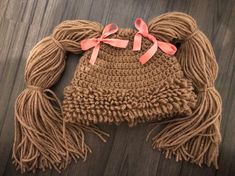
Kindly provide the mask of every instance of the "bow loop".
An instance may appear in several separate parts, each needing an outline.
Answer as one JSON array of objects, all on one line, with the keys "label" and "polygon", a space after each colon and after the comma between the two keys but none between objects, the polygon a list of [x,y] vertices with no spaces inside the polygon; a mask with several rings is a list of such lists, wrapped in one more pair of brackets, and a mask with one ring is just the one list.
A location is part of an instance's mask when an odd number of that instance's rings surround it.
[{"label": "bow loop", "polygon": [[140,18],[137,18],[135,21],[135,25],[136,29],[138,29],[140,34],[144,35],[148,35],[149,31],[148,33],[148,27],[144,21]]},{"label": "bow loop", "polygon": [[102,34],[103,38],[105,38],[111,35],[112,34],[116,33],[118,30],[118,26],[116,24],[112,23],[107,25],[106,25],[103,30]]},{"label": "bow loop", "polygon": [[172,55],[174,55],[177,50],[177,48],[172,44],[166,42],[158,41],[157,40],[158,45],[161,50],[167,54]]},{"label": "bow loop", "polygon": [[143,36],[147,38],[152,38],[149,36],[148,27],[144,21],[140,18],[137,18],[135,21],[135,26],[137,30],[138,28],[138,32],[135,34],[134,39],[133,50],[136,51],[140,50],[141,49],[142,37]]},{"label": "bow loop", "polygon": [[91,58],[89,62],[92,64],[94,64],[98,55],[98,54],[100,47],[100,43],[102,42],[110,45],[116,47],[122,48],[126,48],[127,46],[129,41],[128,40],[114,39],[107,39],[105,38],[117,32],[118,30],[118,26],[115,24],[109,24],[105,26],[102,32],[102,35],[98,38],[85,39],[81,41],[80,45],[82,50],[87,50],[91,48],[94,48],[92,53]]},{"label": "bow loop", "polygon": [[147,25],[141,18],[137,18],[135,22],[135,26],[138,31],[135,35],[134,37],[133,50],[136,51],[141,49],[142,36],[148,38],[151,42],[152,40],[153,44],[151,48],[143,55],[139,58],[140,62],[143,64],[145,64],[157,51],[158,47],[164,52],[167,54],[172,55],[174,55],[177,50],[177,48],[173,45],[169,43],[166,42],[158,41],[153,35],[149,34]]},{"label": "bow loop", "polygon": [[90,38],[92,39],[86,39],[81,41],[80,46],[81,44],[81,49],[83,50],[87,50],[91,48],[96,46],[98,40],[94,38]]}]

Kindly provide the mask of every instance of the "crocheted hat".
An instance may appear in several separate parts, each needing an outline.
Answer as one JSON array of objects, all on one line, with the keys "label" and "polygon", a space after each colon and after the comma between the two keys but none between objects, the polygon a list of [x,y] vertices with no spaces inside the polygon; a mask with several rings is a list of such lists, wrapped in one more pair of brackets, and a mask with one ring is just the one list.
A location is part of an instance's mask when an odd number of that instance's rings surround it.
[{"label": "crocheted hat", "polygon": [[[15,106],[15,139],[13,149],[14,164],[23,172],[34,170],[38,168],[44,169],[53,167],[59,171],[67,166],[72,159],[81,158],[86,159],[87,153],[92,150],[85,142],[85,132],[92,132],[105,141],[108,134],[97,128],[94,124],[103,123],[116,123],[127,122],[130,127],[141,122],[157,122],[151,133],[159,126],[163,126],[160,131],[156,129],[156,135],[153,139],[153,147],[163,151],[169,159],[172,155],[176,156],[176,160],[186,160],[200,165],[204,164],[217,166],[218,146],[221,140],[220,132],[221,106],[221,99],[213,84],[217,74],[217,66],[213,50],[210,43],[204,34],[200,31],[192,17],[183,13],[175,12],[164,14],[154,19],[147,25],[141,19],[137,19],[135,23],[136,29],[119,29],[114,23],[103,27],[100,23],[82,20],[65,21],[55,28],[52,35],[43,39],[32,49],[26,64],[25,79],[27,87],[17,98]],[[71,83],[64,90],[64,97],[62,105],[53,91],[49,89],[55,84],[63,72],[65,64],[65,56],[67,52],[78,53],[84,52],[80,59]],[[178,42],[182,45],[177,49],[173,44],[177,45]]]},{"label": "crocheted hat", "polygon": [[66,121],[73,122],[77,122],[86,124],[95,123],[119,123],[125,121],[132,125],[142,121],[153,120],[159,120],[167,118],[172,118],[176,115],[186,116],[191,114],[196,101],[193,90],[192,81],[188,80],[185,76],[180,65],[175,56],[171,56],[164,53],[159,49],[149,61],[144,65],[140,63],[139,58],[152,46],[152,42],[145,38],[142,41],[142,48],[140,52],[133,51],[132,49],[134,36],[137,31],[129,29],[120,29],[118,33],[111,37],[130,41],[126,49],[118,48],[111,46],[107,44],[101,45],[98,56],[94,65],[89,63],[92,51],[87,49],[81,58],[75,72],[74,77],[70,85],[66,87],[64,91],[63,112],[63,116]]}]

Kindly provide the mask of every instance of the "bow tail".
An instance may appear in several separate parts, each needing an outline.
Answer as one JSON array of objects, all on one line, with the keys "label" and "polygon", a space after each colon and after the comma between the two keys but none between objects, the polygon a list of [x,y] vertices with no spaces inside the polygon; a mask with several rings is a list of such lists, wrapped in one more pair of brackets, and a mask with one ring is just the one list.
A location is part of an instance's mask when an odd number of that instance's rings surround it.
[{"label": "bow tail", "polygon": [[133,51],[139,51],[141,48],[142,36],[140,35],[142,34],[136,33],[134,37],[133,47]]},{"label": "bow tail", "polygon": [[114,47],[122,48],[126,48],[128,44],[129,40],[115,39],[103,39],[102,42],[103,42],[110,45]]},{"label": "bow tail", "polygon": [[139,58],[139,61],[143,64],[144,64],[156,53],[158,46],[157,42],[155,42],[153,46],[144,54]]},{"label": "bow tail", "polygon": [[94,65],[95,62],[98,55],[99,50],[100,48],[100,44],[98,44],[94,47],[89,63],[93,65]]}]

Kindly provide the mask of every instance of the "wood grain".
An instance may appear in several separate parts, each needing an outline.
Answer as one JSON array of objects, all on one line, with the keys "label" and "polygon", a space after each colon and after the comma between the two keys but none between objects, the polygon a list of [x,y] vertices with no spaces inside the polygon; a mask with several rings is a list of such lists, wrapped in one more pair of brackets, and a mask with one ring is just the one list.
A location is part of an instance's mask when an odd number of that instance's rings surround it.
[{"label": "wood grain", "polygon": [[[190,0],[121,0],[117,1],[113,0],[0,0],[0,175],[12,176],[21,174],[15,171],[15,167],[11,163],[11,152],[14,133],[13,107],[15,99],[24,87],[23,77],[25,62],[31,48],[41,39],[51,33],[53,28],[62,21],[68,19],[87,19],[97,21],[103,24],[112,22],[116,23],[121,27],[133,27],[133,22],[136,17],[141,17],[146,20],[148,20],[162,13],[170,11],[180,11],[188,13],[196,19],[201,30],[209,37],[215,50],[219,66],[219,74],[216,82],[216,86],[221,94],[223,101],[223,116],[221,129],[223,140],[220,149],[219,165],[221,169],[217,170],[213,168],[201,167],[185,162],[177,162],[173,159],[166,159],[158,151],[152,150],[150,142],[145,142],[145,137],[149,129],[148,124],[142,124],[129,129],[125,123],[119,126],[111,125],[101,125],[103,129],[109,132],[111,136],[106,144],[101,142],[93,136],[88,136],[88,143],[94,147],[93,153],[88,158],[86,162],[73,163],[60,175],[99,176],[199,176],[226,176],[235,175],[235,120],[234,116],[235,112],[235,53],[234,49],[235,43],[235,11],[234,0]],[[54,88],[54,89],[61,99],[64,86],[71,80],[75,68],[80,56],[72,55],[68,58],[65,72],[62,78]],[[48,170],[44,172],[38,171],[34,175],[59,175],[55,170]]]}]

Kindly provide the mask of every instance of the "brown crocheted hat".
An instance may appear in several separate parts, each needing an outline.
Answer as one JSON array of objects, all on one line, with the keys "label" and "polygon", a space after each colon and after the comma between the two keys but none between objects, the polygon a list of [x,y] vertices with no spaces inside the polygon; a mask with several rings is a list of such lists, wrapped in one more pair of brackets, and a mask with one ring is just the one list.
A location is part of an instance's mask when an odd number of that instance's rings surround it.
[{"label": "brown crocheted hat", "polygon": [[[88,153],[92,150],[86,143],[86,132],[92,132],[105,142],[108,134],[100,130],[95,124],[100,123],[117,123],[126,122],[131,126],[147,121],[156,122],[156,126],[148,134],[157,133],[153,138],[153,147],[165,153],[167,158],[175,156],[177,160],[186,160],[200,165],[205,164],[209,166],[213,164],[218,169],[217,159],[221,137],[220,132],[221,110],[221,97],[213,85],[217,75],[218,68],[212,47],[208,39],[198,28],[193,18],[183,13],[175,12],[164,14],[151,20],[147,27],[138,21],[138,31],[134,29],[118,29],[113,25],[109,26],[112,32],[108,34],[104,33],[105,29],[100,23],[83,20],[64,21],[54,29],[52,35],[41,40],[32,50],[26,63],[25,78],[27,88],[17,97],[15,105],[15,138],[13,148],[13,162],[21,172],[32,171],[39,169],[53,168],[59,171],[64,168],[73,160],[80,158],[86,160]],[[78,64],[72,81],[64,90],[64,99],[62,103],[50,88],[56,83],[64,70],[66,57],[69,52],[77,54],[83,53]],[[175,47],[171,44],[176,42],[181,45],[176,52],[171,52]],[[90,43],[94,48],[83,46]]]},{"label": "brown crocheted hat", "polygon": [[101,44],[98,56],[94,65],[89,63],[92,54],[92,50],[86,51],[81,58],[75,72],[74,77],[70,85],[66,87],[64,91],[63,114],[66,121],[73,122],[77,122],[86,124],[95,123],[118,123],[126,121],[131,125],[150,120],[158,120],[177,117],[177,115],[186,116],[191,114],[196,101],[193,90],[192,81],[186,78],[178,61],[175,56],[171,56],[166,54],[159,49],[151,59],[145,64],[139,63],[139,58],[152,46],[152,42],[143,37],[141,52],[137,52],[132,50],[134,36],[137,31],[129,29],[119,29],[119,32],[111,37],[114,38],[129,40],[128,46],[124,49],[111,46],[107,44]]}]

